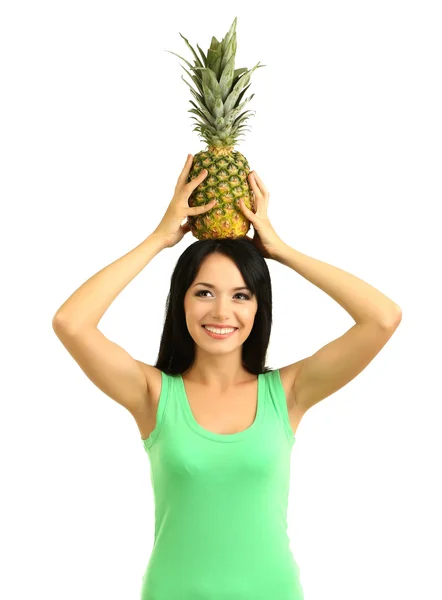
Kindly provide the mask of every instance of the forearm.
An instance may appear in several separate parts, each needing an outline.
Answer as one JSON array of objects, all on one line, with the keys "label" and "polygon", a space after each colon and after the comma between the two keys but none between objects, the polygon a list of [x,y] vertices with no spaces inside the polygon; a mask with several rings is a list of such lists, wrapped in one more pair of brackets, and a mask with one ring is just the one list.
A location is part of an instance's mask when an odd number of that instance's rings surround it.
[{"label": "forearm", "polygon": [[365,322],[376,322],[384,326],[389,326],[397,322],[401,317],[401,308],[381,292],[357,277],[341,269],[301,253],[284,243],[278,250],[275,260],[293,269],[327,294],[349,313],[356,323]]},{"label": "forearm", "polygon": [[140,244],[128,253],[102,269],[79,287],[64,303],[58,310],[53,319],[53,325],[64,327],[74,330],[87,326],[96,327],[104,314],[111,304],[120,293],[164,247],[160,238],[152,234]]}]

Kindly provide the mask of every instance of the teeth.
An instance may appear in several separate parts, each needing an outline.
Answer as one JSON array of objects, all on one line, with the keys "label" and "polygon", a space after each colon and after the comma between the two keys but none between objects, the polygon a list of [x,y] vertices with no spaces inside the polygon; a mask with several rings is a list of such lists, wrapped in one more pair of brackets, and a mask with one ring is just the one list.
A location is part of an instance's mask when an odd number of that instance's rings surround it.
[{"label": "teeth", "polygon": [[211,332],[219,334],[226,334],[231,332],[234,331],[234,328],[226,329],[219,329],[211,327],[204,326],[204,328]]}]

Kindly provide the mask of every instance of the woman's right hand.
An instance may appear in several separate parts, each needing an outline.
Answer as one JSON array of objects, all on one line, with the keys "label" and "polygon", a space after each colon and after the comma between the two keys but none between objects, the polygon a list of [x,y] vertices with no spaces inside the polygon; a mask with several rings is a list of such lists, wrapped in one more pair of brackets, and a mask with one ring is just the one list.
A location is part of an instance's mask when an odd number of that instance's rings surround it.
[{"label": "woman's right hand", "polygon": [[188,203],[188,199],[194,190],[200,185],[207,175],[207,170],[203,171],[194,179],[186,183],[193,161],[193,155],[190,154],[178,179],[175,189],[174,195],[161,221],[153,233],[157,237],[163,241],[165,247],[172,247],[177,244],[190,229],[187,221],[181,226],[182,220],[189,216],[196,216],[209,211],[216,205],[216,200],[197,207],[189,207]]}]

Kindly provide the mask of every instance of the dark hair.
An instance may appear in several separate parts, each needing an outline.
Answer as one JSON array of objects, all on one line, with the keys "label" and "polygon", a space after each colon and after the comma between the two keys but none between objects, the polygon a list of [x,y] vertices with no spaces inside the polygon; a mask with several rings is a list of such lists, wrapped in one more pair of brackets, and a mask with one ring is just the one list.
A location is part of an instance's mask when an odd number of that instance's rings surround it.
[{"label": "dark hair", "polygon": [[274,370],[264,365],[272,326],[272,294],[270,274],[265,260],[248,236],[237,238],[227,238],[200,240],[190,245],[179,258],[172,274],[169,293],[167,298],[164,325],[159,351],[155,367],[169,375],[182,374],[193,365],[195,358],[195,343],[188,330],[184,310],[184,296],[194,280],[203,261],[209,255],[215,253],[224,254],[235,262],[251,292],[256,296],[258,305],[253,327],[249,336],[242,346],[242,360],[244,368],[249,372],[256,375]]}]

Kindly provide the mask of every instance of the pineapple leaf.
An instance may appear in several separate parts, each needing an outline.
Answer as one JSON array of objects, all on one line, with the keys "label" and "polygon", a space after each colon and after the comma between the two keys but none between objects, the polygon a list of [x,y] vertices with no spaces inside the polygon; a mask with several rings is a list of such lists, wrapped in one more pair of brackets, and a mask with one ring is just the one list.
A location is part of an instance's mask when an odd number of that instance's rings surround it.
[{"label": "pineapple leaf", "polygon": [[212,126],[210,122],[207,121],[207,119],[205,119],[203,114],[197,109],[191,109],[187,112],[190,112],[196,114],[200,117],[200,120],[198,122],[207,126]]},{"label": "pineapple leaf", "polygon": [[199,124],[191,131],[205,131],[206,129],[215,135],[217,133],[215,128],[205,124],[206,123],[200,123],[196,117],[190,117],[191,119],[195,119],[195,121]]},{"label": "pineapple leaf", "polygon": [[251,82],[249,85],[242,90],[238,98],[236,103],[235,108],[239,105],[244,95],[249,88],[251,84]]},{"label": "pineapple leaf", "polygon": [[194,119],[198,123],[200,127],[205,128],[212,132],[214,134],[218,133],[217,132],[217,130],[213,127],[205,123],[201,123],[196,117],[190,117],[190,119]]},{"label": "pineapple leaf", "polygon": [[205,124],[210,125],[210,124],[205,118],[203,114],[198,108],[193,108],[195,109],[189,109],[188,112],[195,114],[202,120]]},{"label": "pineapple leaf", "polygon": [[203,59],[204,65],[205,66],[207,67],[207,58],[203,51],[197,43],[197,47],[200,52],[201,55]]},{"label": "pineapple leaf", "polygon": [[211,44],[210,49],[211,50],[216,50],[220,43],[216,38],[217,37],[212,36]]},{"label": "pineapple leaf", "polygon": [[239,115],[239,116],[234,122],[232,125],[232,127],[234,127],[238,129],[241,128],[242,124],[246,122],[250,117],[246,116],[248,112],[252,112],[254,111],[247,111]]},{"label": "pineapple leaf", "polygon": [[[186,62],[190,69],[196,71],[196,68],[184,58],[177,54],[171,51],[165,50],[165,51],[174,55],[178,57],[185,62]],[[195,74],[198,75],[198,73]]]},{"label": "pineapple leaf", "polygon": [[234,76],[235,80],[234,83],[236,84],[238,80],[240,75],[243,73],[247,72],[247,68],[239,68],[234,71]]},{"label": "pineapple leaf", "polygon": [[[247,70],[246,68],[242,68],[242,69],[235,70],[233,82],[232,80],[232,89],[236,86],[242,75],[242,74],[247,72]],[[239,73],[239,75],[235,77],[235,73]]]},{"label": "pineapple leaf", "polygon": [[220,45],[216,38],[212,37],[211,45],[209,49],[208,50],[207,56],[208,62],[207,66],[208,68],[212,68],[217,59],[219,55],[219,53],[218,49]]},{"label": "pineapple leaf", "polygon": [[204,106],[200,104],[200,108],[198,109],[198,108],[195,103],[191,100],[189,101],[198,111],[199,109],[199,114],[203,117],[201,118],[205,118],[208,123],[213,125],[215,123],[215,119],[214,118],[210,113]]},{"label": "pineapple leaf", "polygon": [[240,92],[243,87],[249,84],[252,73],[259,67],[259,63],[240,78],[229,95],[226,101],[225,105],[225,109],[228,113],[234,106],[236,102]]},{"label": "pineapple leaf", "polygon": [[213,113],[216,118],[221,117],[223,117],[224,113],[224,106],[221,98],[216,98],[215,103],[213,110]]},{"label": "pineapple leaf", "polygon": [[236,16],[227,34],[225,39],[226,41],[226,45],[228,45],[229,44],[231,39],[234,35],[236,32],[237,18]]},{"label": "pineapple leaf", "polygon": [[254,94],[251,94],[253,95],[248,98],[236,108],[231,111],[228,115],[226,119],[226,124],[229,125],[233,123],[239,114],[241,110],[245,105],[248,102],[253,98]]},{"label": "pineapple leaf", "polygon": [[183,65],[179,65],[182,67],[192,80],[202,95],[203,95],[203,92],[200,80],[198,77],[191,75],[191,74]]},{"label": "pineapple leaf", "polygon": [[222,55],[220,54],[216,59],[212,67],[212,69],[214,73],[217,80],[218,81],[220,77],[221,71]]},{"label": "pineapple leaf", "polygon": [[202,73],[203,87],[204,97],[206,97],[206,94],[210,94],[210,97],[213,98],[213,105],[209,107],[212,113],[215,117],[224,116],[224,111],[221,93],[221,89],[213,71],[211,69],[203,68],[200,69]]},{"label": "pineapple leaf", "polygon": [[232,129],[233,129],[236,131],[241,131],[241,129],[246,128],[247,128],[246,122],[249,117],[244,117],[241,119],[238,120],[240,121],[234,121],[236,122],[232,125]]},{"label": "pineapple leaf", "polygon": [[210,119],[213,124],[214,122],[214,118],[209,111],[207,107],[204,103],[204,101],[191,87],[191,91],[194,97],[198,103],[201,110],[209,115],[210,115]]},{"label": "pineapple leaf", "polygon": [[233,54],[235,54],[236,50],[235,44],[231,42],[236,39],[236,32],[237,18],[236,16],[228,32],[222,42],[222,54],[225,55],[229,54],[228,59],[230,58],[230,52],[234,49]]},{"label": "pineapple leaf", "polygon": [[182,76],[183,81],[189,86],[190,90],[193,95],[197,100],[200,104],[203,104],[203,98],[201,94],[200,96]]},{"label": "pineapple leaf", "polygon": [[214,109],[216,101],[216,99],[210,88],[209,89],[203,81],[203,93],[204,101],[208,109],[211,113],[212,114],[214,114]]},{"label": "pineapple leaf", "polygon": [[195,58],[196,62],[197,65],[202,66],[203,66],[198,56],[193,48],[185,37],[180,33],[179,35],[182,37],[187,45],[191,50]]},{"label": "pineapple leaf", "polygon": [[192,87],[189,83],[189,82],[186,81],[182,75],[181,78],[189,87],[191,91],[196,97],[200,98],[197,93]]},{"label": "pineapple leaf", "polygon": [[209,51],[216,51],[220,44],[220,42],[215,38],[217,37],[213,36],[212,35],[211,44],[209,48]]},{"label": "pineapple leaf", "polygon": [[174,52],[166,50],[164,51],[172,54],[178,57],[182,60],[186,62],[190,68],[194,68],[187,60]]},{"label": "pineapple leaf", "polygon": [[230,61],[233,56],[233,60],[235,59],[236,51],[236,33],[234,36],[227,44],[224,51],[222,61],[221,70],[222,72],[229,61]]},{"label": "pineapple leaf", "polygon": [[216,60],[217,57],[214,52],[209,47],[208,51],[207,56],[208,61],[206,67],[208,68],[212,68],[213,64]]},{"label": "pineapple leaf", "polygon": [[[215,80],[213,72],[210,69],[202,67],[196,67],[196,69],[202,71],[203,75],[202,79],[202,83],[203,93],[202,91],[203,100],[209,110],[213,113],[214,108],[217,97],[215,95],[210,84],[209,85],[206,83]],[[212,75],[212,77],[203,74],[206,72],[210,72]],[[218,85],[218,82],[215,83]]]},{"label": "pineapple leaf", "polygon": [[219,85],[221,92],[221,96],[224,103],[231,90],[231,86],[233,79],[234,67],[234,63],[235,57],[233,54],[230,59],[227,63],[222,73]]},{"label": "pineapple leaf", "polygon": [[195,71],[196,70],[201,72],[202,80],[208,85],[209,85],[213,93],[221,98],[221,93],[219,84],[214,72],[211,68],[199,67],[195,67]]}]

